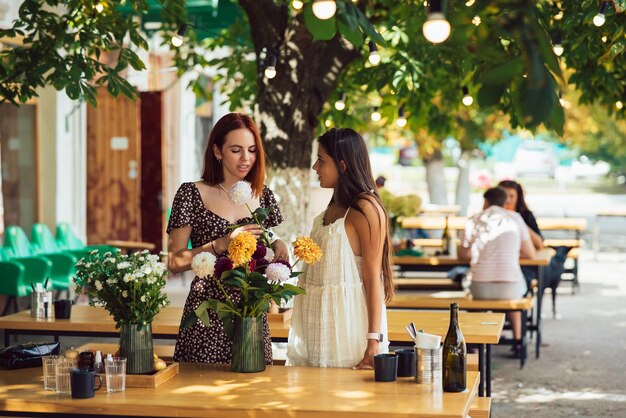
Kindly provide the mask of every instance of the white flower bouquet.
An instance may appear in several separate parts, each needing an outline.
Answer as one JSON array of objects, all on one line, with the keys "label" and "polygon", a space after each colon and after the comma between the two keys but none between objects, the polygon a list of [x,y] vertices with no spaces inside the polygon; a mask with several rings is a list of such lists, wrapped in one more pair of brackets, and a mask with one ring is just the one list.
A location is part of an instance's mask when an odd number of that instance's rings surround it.
[{"label": "white flower bouquet", "polygon": [[148,250],[127,255],[118,252],[101,254],[96,250],[92,250],[88,256],[78,261],[76,265],[76,293],[86,293],[90,298],[90,306],[101,305],[111,314],[118,328],[123,324],[131,324],[144,325],[151,323],[160,310],[169,304],[167,296],[163,291],[168,273],[167,267],[163,261],[166,254],[162,253],[158,255],[149,254]]}]

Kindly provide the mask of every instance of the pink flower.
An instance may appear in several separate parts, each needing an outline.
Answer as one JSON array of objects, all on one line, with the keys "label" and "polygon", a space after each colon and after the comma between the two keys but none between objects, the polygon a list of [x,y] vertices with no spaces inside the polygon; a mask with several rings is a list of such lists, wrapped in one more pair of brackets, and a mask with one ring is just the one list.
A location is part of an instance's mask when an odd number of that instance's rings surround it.
[{"label": "pink flower", "polygon": [[280,259],[279,259],[275,261],[275,263],[279,263],[283,264],[289,268],[291,270],[292,267],[288,261]]}]

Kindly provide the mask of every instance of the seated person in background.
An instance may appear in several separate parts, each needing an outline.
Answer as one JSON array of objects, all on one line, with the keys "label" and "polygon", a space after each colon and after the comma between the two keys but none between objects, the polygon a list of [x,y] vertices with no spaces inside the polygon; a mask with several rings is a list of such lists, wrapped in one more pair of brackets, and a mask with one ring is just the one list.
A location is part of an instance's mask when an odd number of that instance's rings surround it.
[{"label": "seated person in background", "polygon": [[[497,185],[505,190],[507,197],[504,208],[519,213],[528,227],[531,239],[536,250],[541,250],[543,247],[543,237],[533,213],[526,204],[523,189],[521,185],[515,181],[511,180],[503,180]],[[571,247],[557,246],[548,266],[544,268],[543,287],[541,290],[542,294],[546,288],[551,288],[553,296],[553,313],[556,318],[556,313],[555,300],[556,290],[559,285],[568,253]],[[530,284],[532,280],[538,278],[538,271],[537,267],[529,266],[523,266],[522,270],[527,286],[530,291]]]},{"label": "seated person in background", "polygon": [[[470,260],[470,271],[469,275],[471,280],[470,290],[475,299],[519,299],[526,293],[526,284],[519,263],[519,258],[531,258],[535,256],[535,250],[527,228],[521,216],[517,213],[503,208],[507,197],[504,188],[491,188],[485,192],[483,211],[473,216],[467,220],[462,241],[458,248],[459,259]],[[515,340],[514,353],[518,356],[521,345],[521,312],[511,312],[506,314],[511,324]]]}]

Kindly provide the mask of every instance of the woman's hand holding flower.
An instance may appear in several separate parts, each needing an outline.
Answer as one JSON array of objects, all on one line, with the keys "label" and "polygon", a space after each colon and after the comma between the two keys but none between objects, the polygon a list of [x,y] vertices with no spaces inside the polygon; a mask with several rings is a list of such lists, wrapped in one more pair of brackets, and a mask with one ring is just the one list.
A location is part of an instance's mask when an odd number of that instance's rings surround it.
[{"label": "woman's hand holding flower", "polygon": [[278,260],[289,260],[289,253],[287,244],[283,241],[281,240],[277,240],[272,243],[272,248],[274,252],[274,256],[271,261],[274,262]]}]

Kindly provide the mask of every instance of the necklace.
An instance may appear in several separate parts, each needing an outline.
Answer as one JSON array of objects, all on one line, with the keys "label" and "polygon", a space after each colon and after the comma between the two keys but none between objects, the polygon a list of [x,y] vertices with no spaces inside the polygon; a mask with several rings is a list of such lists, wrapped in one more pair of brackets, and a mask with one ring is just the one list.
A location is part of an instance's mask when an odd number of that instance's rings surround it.
[{"label": "necklace", "polygon": [[228,190],[224,188],[224,186],[220,183],[218,183],[218,186],[228,194]]}]

